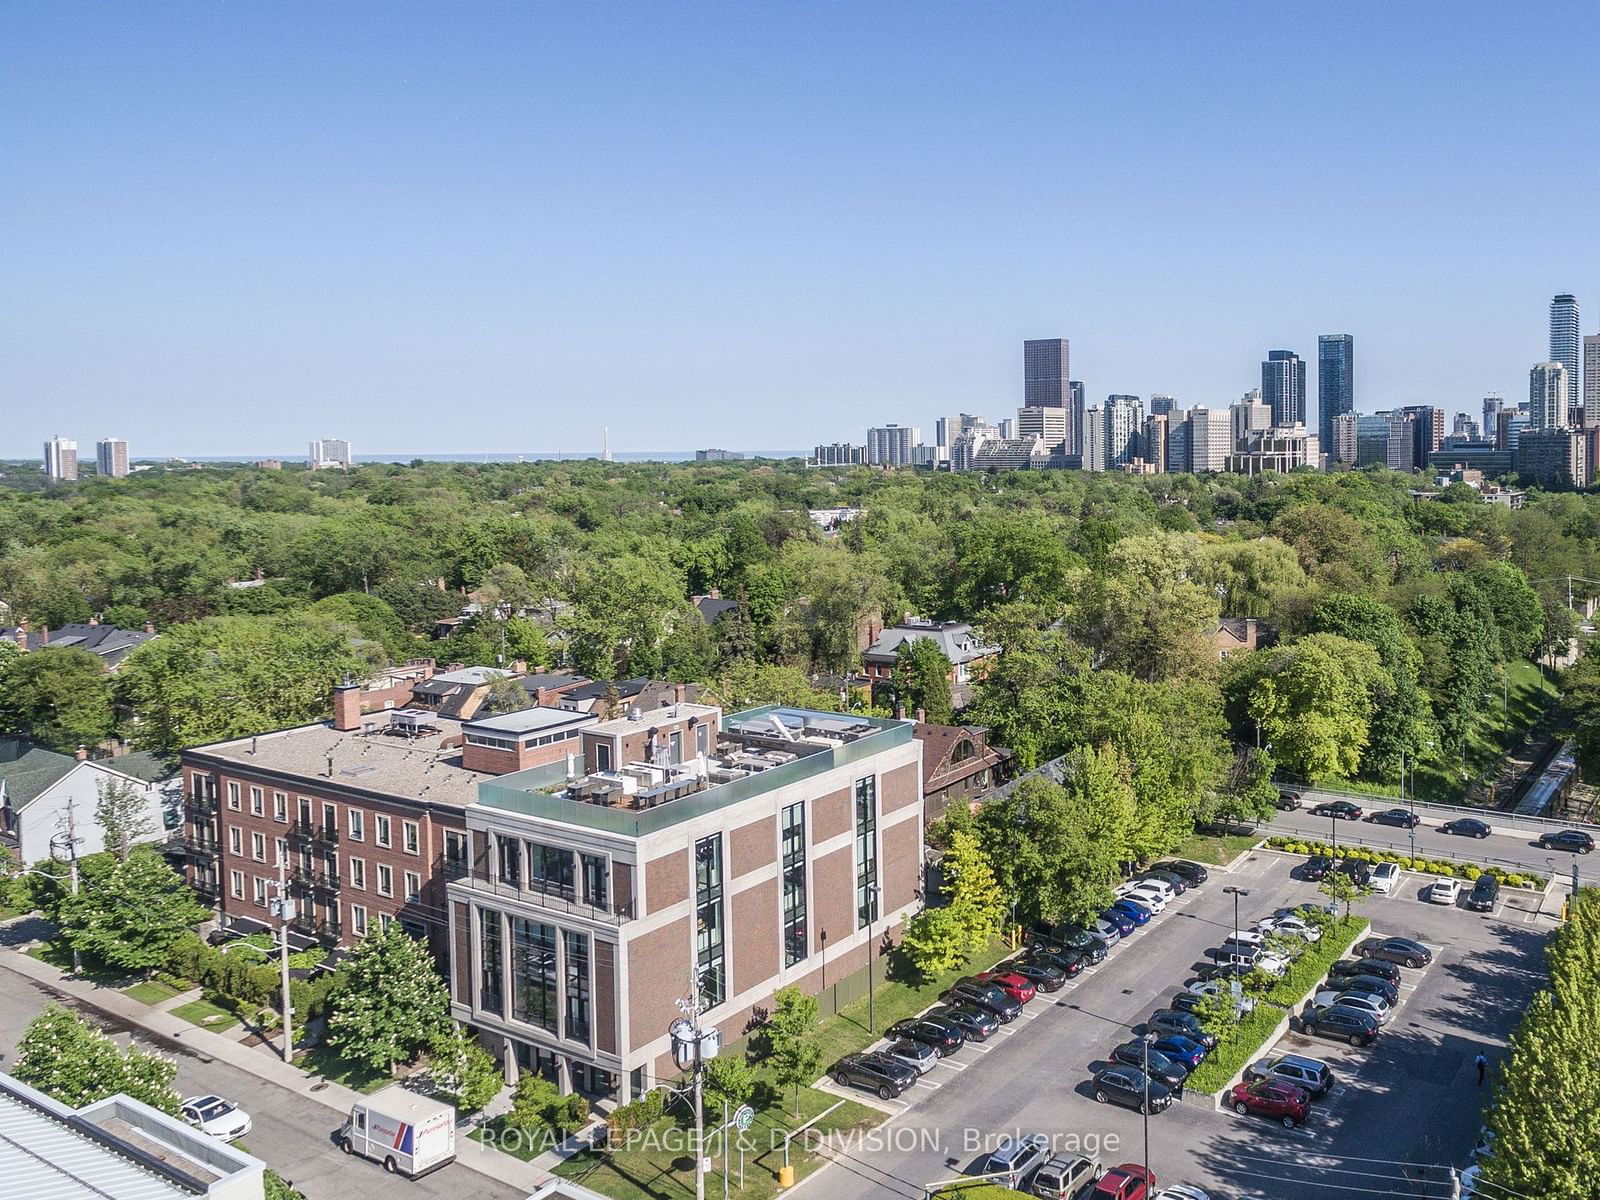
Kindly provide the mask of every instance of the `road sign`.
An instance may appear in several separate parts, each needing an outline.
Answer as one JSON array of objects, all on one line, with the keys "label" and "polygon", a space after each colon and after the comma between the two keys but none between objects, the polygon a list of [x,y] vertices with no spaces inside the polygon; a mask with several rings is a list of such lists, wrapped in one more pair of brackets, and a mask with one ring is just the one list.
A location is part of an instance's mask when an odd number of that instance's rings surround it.
[{"label": "road sign", "polygon": [[741,1132],[748,1130],[752,1126],[755,1110],[749,1104],[741,1106],[735,1113],[732,1119],[733,1125]]}]

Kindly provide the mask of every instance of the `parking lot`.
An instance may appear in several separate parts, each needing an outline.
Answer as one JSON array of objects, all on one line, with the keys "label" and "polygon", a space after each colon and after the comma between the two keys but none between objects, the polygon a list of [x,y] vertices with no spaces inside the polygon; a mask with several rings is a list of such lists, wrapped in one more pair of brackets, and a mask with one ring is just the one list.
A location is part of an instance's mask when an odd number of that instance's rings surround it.
[{"label": "parking lot", "polygon": [[[1378,934],[1412,937],[1435,949],[1435,962],[1424,971],[1404,971],[1402,1004],[1375,1044],[1361,1049],[1291,1031],[1276,1048],[1328,1061],[1340,1081],[1303,1127],[1291,1131],[1263,1117],[1239,1116],[1194,1093],[1151,1119],[1149,1162],[1160,1184],[1186,1182],[1225,1197],[1348,1197],[1354,1189],[1410,1195],[1400,1181],[1404,1163],[1465,1165],[1478,1125],[1481,1100],[1472,1060],[1482,1050],[1492,1062],[1542,974],[1542,947],[1549,920],[1532,915],[1537,897],[1503,895],[1495,913],[1480,914],[1421,901],[1425,879],[1406,873],[1391,896],[1372,896],[1355,904]],[[858,1141],[833,1146],[833,1164],[806,1185],[831,1197],[921,1196],[924,1184],[970,1172],[994,1140],[1008,1132],[1045,1133],[1065,1149],[1095,1149],[1105,1165],[1142,1161],[1144,1119],[1135,1111],[1093,1102],[1089,1080],[1109,1051],[1176,992],[1232,928],[1232,898],[1221,891],[1229,883],[1250,890],[1239,906],[1241,926],[1270,914],[1274,908],[1322,899],[1315,885],[1290,875],[1297,858],[1257,851],[1231,873],[1214,870],[1208,883],[1188,893],[1060,991],[1039,996],[984,1046],[966,1046],[896,1101],[882,1101],[851,1088],[841,1092],[892,1112],[889,1122]]]}]

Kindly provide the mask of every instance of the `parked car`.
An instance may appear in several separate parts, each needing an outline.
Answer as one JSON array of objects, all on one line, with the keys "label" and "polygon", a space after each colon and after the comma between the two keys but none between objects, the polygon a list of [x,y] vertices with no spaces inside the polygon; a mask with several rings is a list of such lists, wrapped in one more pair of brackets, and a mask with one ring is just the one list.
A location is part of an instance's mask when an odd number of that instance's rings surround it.
[{"label": "parked car", "polygon": [[1269,1116],[1291,1129],[1303,1123],[1309,1113],[1309,1098],[1306,1092],[1293,1084],[1281,1079],[1258,1079],[1237,1083],[1229,1092],[1229,1103],[1237,1113]]},{"label": "parked car", "polygon": [[1101,913],[1101,919],[1109,921],[1116,925],[1119,932],[1124,936],[1131,934],[1137,926],[1137,922],[1128,914],[1120,910],[1114,904],[1109,908]]},{"label": "parked car", "polygon": [[1153,1197],[1153,1200],[1210,1200],[1209,1194],[1196,1186],[1184,1184],[1178,1184],[1165,1187]]},{"label": "parked car", "polygon": [[1308,1011],[1302,1019],[1305,1030],[1309,1033],[1346,1041],[1355,1046],[1365,1046],[1375,1039],[1379,1031],[1377,1019],[1369,1013],[1345,1006],[1331,1006]]},{"label": "parked car", "polygon": [[1311,1003],[1314,1008],[1333,1006],[1351,1008],[1370,1014],[1381,1025],[1387,1023],[1392,1014],[1392,1006],[1380,995],[1368,992],[1346,991],[1335,991],[1331,989],[1319,989],[1314,995]]},{"label": "parked car", "polygon": [[1483,839],[1490,835],[1491,827],[1483,821],[1471,818],[1461,818],[1445,822],[1441,827],[1441,831],[1446,833]]},{"label": "parked car", "polygon": [[231,1141],[249,1134],[252,1129],[252,1118],[236,1103],[216,1095],[207,1094],[187,1098],[181,1102],[180,1113],[186,1121],[211,1137],[224,1141]]},{"label": "parked car", "polygon": [[1183,1012],[1193,1013],[1198,1011],[1205,996],[1189,991],[1181,991],[1174,994],[1169,1000],[1167,1007]]},{"label": "parked car", "polygon": [[1000,1020],[991,1012],[969,1004],[957,1003],[934,1009],[927,1015],[930,1019],[956,1026],[967,1040],[983,1043],[999,1028]]},{"label": "parked car", "polygon": [[1158,890],[1153,887],[1140,885],[1118,899],[1117,904],[1134,900],[1156,914],[1163,912],[1175,894]]},{"label": "parked car", "polygon": [[1141,927],[1147,924],[1154,914],[1153,910],[1130,897],[1117,900],[1112,907],[1112,911],[1123,914],[1132,921],[1135,927]]},{"label": "parked car", "polygon": [[1372,813],[1367,819],[1372,822],[1409,829],[1415,828],[1420,825],[1422,819],[1408,809],[1400,808],[1391,808]]},{"label": "parked car", "polygon": [[1586,854],[1591,853],[1595,847],[1595,841],[1591,835],[1583,831],[1570,829],[1542,834],[1537,842],[1541,848],[1558,850]]},{"label": "parked car", "polygon": [[1144,1069],[1147,1063],[1151,1077],[1177,1092],[1181,1092],[1190,1069],[1187,1065],[1152,1048],[1147,1049],[1146,1043],[1141,1040],[1135,1040],[1116,1046],[1109,1055],[1111,1062]]},{"label": "parked car", "polygon": [[[1249,975],[1254,969],[1253,964],[1215,959],[1214,961],[1204,964],[1197,970],[1195,978],[1200,981],[1219,979],[1238,979]],[[1213,957],[1221,952],[1209,951],[1207,957]]]},{"label": "parked car", "polygon": [[1312,809],[1312,815],[1332,817],[1343,820],[1359,820],[1363,815],[1363,809],[1349,801],[1338,800],[1328,802],[1318,805]]},{"label": "parked car", "polygon": [[1232,981],[1212,980],[1208,981],[1196,981],[1187,985],[1184,991],[1197,997],[1216,995],[1227,996],[1234,1001],[1235,1011],[1240,1014],[1249,1013],[1255,1009],[1255,999],[1241,991],[1235,994]]},{"label": "parked car", "polygon": [[1498,878],[1491,874],[1486,873],[1479,876],[1466,900],[1466,907],[1474,911],[1483,912],[1492,912],[1497,901],[1500,888]]},{"label": "parked car", "polygon": [[1216,1036],[1205,1029],[1199,1019],[1192,1014],[1170,1009],[1157,1009],[1146,1022],[1148,1028],[1161,1034],[1170,1033],[1181,1034],[1201,1044],[1209,1051],[1214,1048],[1217,1042]]},{"label": "parked car", "polygon": [[1192,887],[1202,885],[1209,880],[1209,871],[1203,865],[1185,860],[1163,860],[1153,865],[1151,870],[1176,874],[1187,880]]},{"label": "parked car", "polygon": [[1348,977],[1342,976],[1335,979],[1330,977],[1327,987],[1336,991],[1373,994],[1382,997],[1392,1008],[1399,1003],[1399,990],[1396,984],[1387,980],[1371,976],[1362,976]]},{"label": "parked car", "polygon": [[1097,964],[1104,961],[1110,944],[1095,931],[1081,929],[1070,932],[1062,940],[1063,947],[1082,955],[1089,964]]},{"label": "parked car", "polygon": [[1093,1077],[1093,1097],[1099,1104],[1115,1103],[1143,1112],[1160,1112],[1170,1105],[1173,1097],[1170,1089],[1152,1077],[1148,1079],[1139,1068],[1123,1065],[1104,1068]]},{"label": "parked car", "polygon": [[1459,879],[1451,878],[1442,878],[1434,881],[1428,887],[1427,898],[1431,903],[1447,905],[1454,905],[1459,898],[1463,886]]},{"label": "parked car", "polygon": [[1192,1071],[1206,1057],[1207,1051],[1205,1046],[1184,1034],[1170,1033],[1155,1039],[1151,1044],[1151,1049],[1174,1061],[1186,1066]]},{"label": "parked car", "polygon": [[1064,946],[1055,946],[1051,949],[1037,943],[1026,947],[1022,957],[1015,961],[1020,965],[1042,966],[1061,973],[1066,980],[1081,974],[1088,960],[1085,955]]},{"label": "parked car", "polygon": [[1157,1181],[1155,1174],[1136,1164],[1124,1163],[1107,1171],[1088,1195],[1087,1200],[1150,1200],[1150,1194]]},{"label": "parked car", "polygon": [[1372,877],[1372,869],[1370,864],[1363,860],[1349,857],[1340,859],[1338,868],[1340,872],[1346,875],[1355,885],[1364,887],[1370,885]]},{"label": "parked car", "polygon": [[1096,922],[1093,932],[1107,947],[1117,944],[1122,939],[1122,924],[1120,920],[1112,920],[1102,915]]},{"label": "parked car", "polygon": [[1154,891],[1162,895],[1164,899],[1170,900],[1178,894],[1177,889],[1164,881],[1155,878],[1147,874],[1133,877],[1122,886],[1134,891]]},{"label": "parked car", "polygon": [[1281,1079],[1303,1089],[1314,1099],[1322,1098],[1332,1087],[1336,1079],[1331,1069],[1320,1060],[1293,1054],[1285,1054],[1260,1060],[1246,1067],[1244,1077],[1248,1080],[1272,1078]]},{"label": "parked car", "polygon": [[936,1064],[940,1056],[935,1047],[923,1042],[907,1038],[892,1041],[883,1051],[887,1056],[912,1067],[919,1076],[927,1074]]},{"label": "parked car", "polygon": [[917,1071],[909,1065],[882,1053],[869,1052],[847,1055],[834,1064],[830,1074],[835,1083],[841,1086],[858,1086],[877,1093],[882,1099],[892,1099],[901,1095],[917,1081]]},{"label": "parked car", "polygon": [[1309,943],[1319,942],[1322,937],[1322,929],[1316,925],[1296,916],[1266,918],[1256,924],[1255,931],[1265,934],[1272,932],[1287,934]]},{"label": "parked car", "polygon": [[1359,948],[1364,957],[1395,963],[1414,969],[1420,968],[1431,963],[1433,956],[1431,951],[1420,943],[1404,937],[1392,937],[1370,941]]},{"label": "parked car", "polygon": [[1036,1170],[1030,1189],[1033,1195],[1051,1200],[1075,1200],[1100,1177],[1102,1169],[1099,1159],[1080,1155],[1060,1155],[1050,1159]]},{"label": "parked car", "polygon": [[1377,863],[1373,868],[1370,887],[1376,892],[1386,895],[1392,894],[1400,879],[1400,869],[1397,864],[1390,862]]},{"label": "parked car", "polygon": [[959,981],[945,994],[953,1002],[975,1005],[992,1013],[1004,1024],[1014,1021],[1022,1011],[1022,1004],[998,988],[969,978]]},{"label": "parked car", "polygon": [[962,980],[962,982],[971,982],[984,983],[997,987],[1007,996],[1021,1004],[1025,1004],[1032,1001],[1036,994],[1036,988],[1026,977],[1003,969],[997,969]]},{"label": "parked car", "polygon": [[1311,881],[1319,881],[1325,878],[1328,872],[1333,869],[1334,863],[1330,857],[1321,854],[1310,856],[1301,869],[1304,878]]},{"label": "parked car", "polygon": [[1302,793],[1298,791],[1280,789],[1275,800],[1275,806],[1279,809],[1285,811],[1296,811],[1302,806]]},{"label": "parked car", "polygon": [[919,1018],[908,1018],[896,1022],[887,1029],[887,1036],[894,1039],[909,1039],[929,1045],[942,1057],[952,1054],[963,1046],[966,1039],[964,1031],[956,1023],[931,1016]]},{"label": "parked car", "polygon": [[1340,977],[1373,976],[1395,983],[1400,981],[1401,973],[1398,967],[1392,962],[1371,957],[1338,960],[1330,966],[1329,977],[1330,981]]},{"label": "parked car", "polygon": [[1067,974],[1064,969],[1030,957],[1023,957],[1004,963],[997,969],[1013,975],[1020,976],[1033,986],[1035,990],[1049,993],[1061,990],[1067,979]]},{"label": "parked car", "polygon": [[1036,1133],[1016,1136],[1008,1135],[1002,1138],[984,1164],[981,1174],[991,1175],[1004,1172],[1006,1186],[1016,1189],[1024,1186],[1036,1168],[1049,1159],[1050,1141],[1045,1135]]},{"label": "parked car", "polygon": [[1135,877],[1138,881],[1160,883],[1170,888],[1173,895],[1178,896],[1184,895],[1195,884],[1186,877],[1175,872],[1157,868],[1150,868]]}]

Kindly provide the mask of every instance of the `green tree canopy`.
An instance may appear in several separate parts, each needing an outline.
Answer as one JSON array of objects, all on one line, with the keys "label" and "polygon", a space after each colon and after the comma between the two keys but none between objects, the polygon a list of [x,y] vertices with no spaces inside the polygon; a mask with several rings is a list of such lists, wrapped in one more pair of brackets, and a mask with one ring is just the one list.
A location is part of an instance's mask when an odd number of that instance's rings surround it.
[{"label": "green tree canopy", "polygon": [[131,1044],[125,1052],[80,1015],[53,1003],[29,1024],[20,1041],[9,1073],[66,1105],[80,1107],[122,1092],[175,1117],[180,1099],[174,1087],[176,1061]]},{"label": "green tree canopy", "polygon": [[104,873],[86,871],[78,894],[62,896],[55,913],[63,938],[75,948],[106,963],[129,970],[148,970],[164,963],[169,949],[177,939],[209,916],[209,910],[199,904],[186,882],[149,846],[136,847]]},{"label": "green tree canopy", "polygon": [[937,724],[949,724],[953,719],[950,679],[951,664],[937,644],[932,639],[908,639],[899,645],[892,673],[892,684],[897,700],[903,705],[908,717],[921,710],[926,721]]},{"label": "green tree canopy", "polygon": [[371,932],[357,943],[344,970],[345,979],[330,1001],[328,1040],[347,1059],[392,1072],[397,1063],[408,1062],[447,1033],[450,1025],[448,990],[425,945],[394,924]]},{"label": "green tree canopy", "polygon": [[110,679],[97,656],[79,648],[64,647],[9,654],[0,664],[0,729],[28,737],[62,753],[72,753],[79,745],[93,747],[111,735],[115,726]]}]

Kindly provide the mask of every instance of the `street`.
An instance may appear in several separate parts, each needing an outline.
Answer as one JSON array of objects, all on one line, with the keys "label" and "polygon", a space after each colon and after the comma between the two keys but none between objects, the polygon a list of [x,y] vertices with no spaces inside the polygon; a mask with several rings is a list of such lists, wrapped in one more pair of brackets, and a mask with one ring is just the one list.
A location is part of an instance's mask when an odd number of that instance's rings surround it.
[{"label": "street", "polygon": [[[1403,1007],[1374,1046],[1360,1051],[1291,1033],[1280,1046],[1329,1061],[1342,1081],[1304,1129],[1287,1130],[1262,1119],[1217,1111],[1208,1098],[1192,1096],[1150,1120],[1150,1163],[1162,1184],[1186,1182],[1227,1198],[1335,1200],[1356,1189],[1396,1186],[1395,1163],[1465,1164],[1478,1124],[1482,1094],[1475,1087],[1470,1063],[1480,1048],[1493,1060],[1541,977],[1546,919],[1532,916],[1533,897],[1518,896],[1487,916],[1421,902],[1422,878],[1408,873],[1394,896],[1372,896],[1356,906],[1380,933],[1415,937],[1436,949],[1437,959],[1426,971],[1407,973]],[[1130,1029],[1181,987],[1207,950],[1232,928],[1232,907],[1223,885],[1246,887],[1239,918],[1245,924],[1283,905],[1321,898],[1313,886],[1290,877],[1293,857],[1257,851],[1234,873],[1217,872],[1065,989],[1028,1004],[1024,1017],[983,1046],[965,1048],[897,1102],[881,1102],[847,1088],[852,1097],[895,1111],[892,1121],[855,1143],[836,1145],[832,1165],[805,1185],[829,1200],[860,1200],[887,1195],[918,1198],[924,1185],[974,1171],[983,1149],[1007,1132],[1045,1132],[1062,1148],[1097,1149],[1104,1166],[1141,1161],[1143,1121],[1135,1111],[1093,1103],[1088,1081],[1111,1047],[1133,1035]]]},{"label": "street", "polygon": [[[457,1138],[458,1163],[413,1183],[386,1175],[379,1164],[343,1155],[330,1140],[341,1119],[338,1113],[221,1062],[206,1058],[183,1044],[139,1034],[139,1043],[177,1058],[177,1087],[182,1096],[211,1092],[238,1101],[252,1117],[254,1129],[244,1140],[246,1147],[313,1200],[392,1200],[397,1192],[406,1196],[480,1200],[519,1200],[525,1194],[467,1168],[473,1154],[486,1153],[462,1135]],[[68,1004],[124,1043],[130,1027],[109,1022],[103,1015],[7,970],[0,969],[0,1068],[8,1068],[15,1057],[17,1044],[29,1021],[54,999]]]}]

